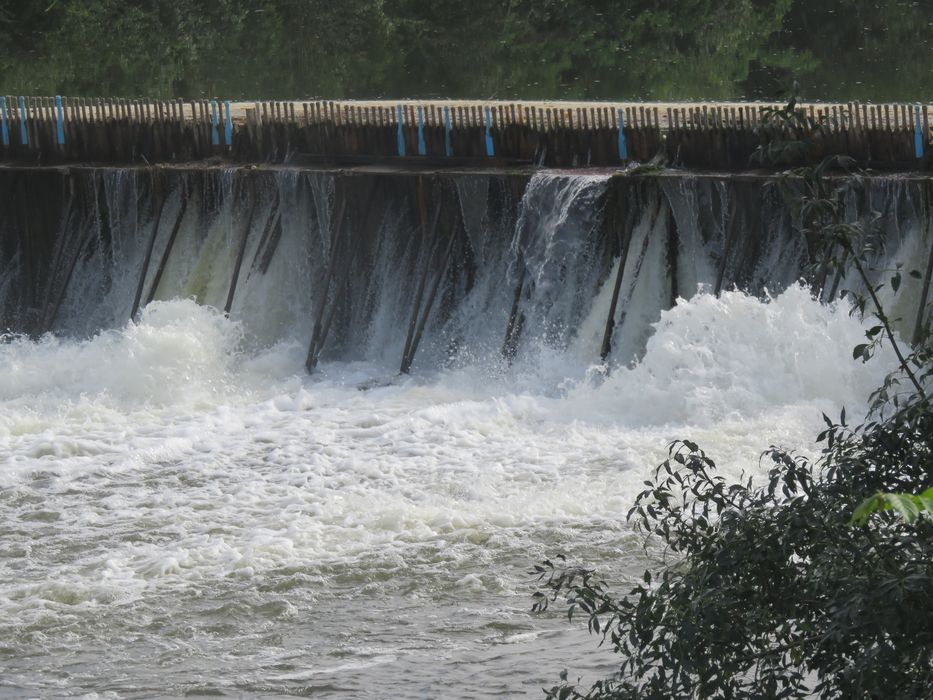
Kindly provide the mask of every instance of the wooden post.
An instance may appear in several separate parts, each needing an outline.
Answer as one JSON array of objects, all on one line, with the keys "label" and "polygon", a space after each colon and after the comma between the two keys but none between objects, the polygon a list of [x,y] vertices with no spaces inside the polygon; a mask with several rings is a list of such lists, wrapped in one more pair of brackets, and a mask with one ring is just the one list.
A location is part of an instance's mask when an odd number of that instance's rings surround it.
[{"label": "wooden post", "polygon": [[152,302],[157,291],[175,243],[182,221],[186,212],[188,200],[187,192],[182,188],[180,195],[180,208],[171,232],[165,249],[162,255],[146,300],[147,305]]},{"label": "wooden post", "polygon": [[417,326],[421,302],[435,251],[437,226],[439,222],[441,210],[441,201],[439,200],[436,206],[429,230],[423,223],[422,249],[425,255],[423,270],[415,293],[413,310],[409,324],[400,367],[400,373],[405,373],[409,370],[406,361],[409,356]]},{"label": "wooden post", "polygon": [[623,231],[619,238],[620,244],[620,255],[619,266],[614,283],[612,296],[605,326],[600,353],[600,360],[605,361],[611,351],[611,341],[615,326],[616,311],[631,241],[631,229]]},{"label": "wooden post", "polygon": [[261,273],[265,275],[282,233],[280,228],[281,216],[280,202],[278,189],[276,189],[274,202],[272,207],[273,211],[266,223],[262,233],[252,262],[249,269],[249,275],[258,268]]},{"label": "wooden post", "polygon": [[[319,357],[327,338],[341,300],[339,293],[345,286],[348,281],[352,264],[358,252],[358,247],[352,245],[352,239],[347,237],[339,241],[344,244],[342,249],[347,249],[343,263],[341,273],[335,284],[335,294],[325,319],[320,328],[313,350],[309,346],[309,356],[306,362],[306,367],[309,373],[316,367]],[[366,203],[364,221],[368,215],[374,186],[370,184],[367,195],[364,199]],[[334,241],[333,252],[330,268],[333,269],[338,260],[336,253],[338,241]],[[329,282],[324,290],[326,303],[326,295],[329,288]]]},{"label": "wooden post", "polygon": [[258,142],[257,132],[258,130],[256,107],[247,107],[245,111],[246,132],[249,145],[249,153],[256,153]]},{"label": "wooden post", "polygon": [[[201,158],[201,151],[200,124],[197,116],[196,101],[189,101],[191,116],[191,139],[194,158]],[[187,128],[186,120],[182,117],[182,126],[183,130]],[[181,103],[182,113],[184,112],[184,102]]]},{"label": "wooden post", "polygon": [[925,143],[929,143],[931,136],[930,132],[929,115],[929,105],[924,105],[923,110],[923,139]]},{"label": "wooden post", "polygon": [[29,142],[32,147],[41,157],[43,144],[41,139],[44,134],[43,116],[40,108],[39,99],[35,97],[27,97],[27,109],[29,128]]},{"label": "wooden post", "polygon": [[523,291],[526,269],[521,252],[518,260],[520,269],[519,279],[513,294],[513,299],[501,350],[501,355],[510,362],[514,358],[524,323],[524,316],[519,314],[521,295]]},{"label": "wooden post", "polygon": [[9,148],[11,144],[10,131],[10,122],[8,108],[7,96],[0,96],[0,121],[2,121],[2,126],[0,126],[2,130],[2,144],[5,148]]},{"label": "wooden post", "polygon": [[78,262],[83,256],[85,248],[88,244],[89,238],[79,243],[73,256],[70,261],[62,286],[57,295],[45,322],[44,331],[48,332],[52,331],[65,297],[76,267]]},{"label": "wooden post", "polygon": [[853,140],[856,145],[857,152],[860,159],[863,157],[864,139],[864,134],[862,126],[861,112],[859,102],[850,104],[851,116],[854,121]]},{"label": "wooden post", "polygon": [[[458,224],[451,233],[449,239],[447,247],[443,255],[442,261],[437,271],[415,334],[408,349],[407,354],[403,356],[400,370],[400,374],[408,374],[422,337],[424,329],[432,308],[441,283],[448,267],[454,245],[459,233],[459,219]],[[438,213],[440,209],[440,203],[438,203]]]},{"label": "wooden post", "polygon": [[136,320],[142,298],[143,290],[159,228],[164,207],[164,200],[161,195],[161,171],[154,171],[152,178],[151,196],[154,201],[158,201],[156,217],[142,265],[129,319]]},{"label": "wooden post", "polygon": [[886,104],[883,106],[884,116],[882,125],[884,138],[886,147],[886,152],[883,157],[887,160],[893,160],[894,154],[894,134],[891,128],[891,124],[890,105]]},{"label": "wooden post", "polygon": [[737,205],[734,196],[730,202],[729,215],[725,222],[729,228],[726,234],[725,244],[723,250],[714,291],[715,296],[719,297],[723,286],[725,273],[731,251],[734,246],[739,234],[738,227],[736,224]]},{"label": "wooden post", "polygon": [[933,240],[931,240],[931,246],[926,269],[921,293],[918,306],[918,310],[912,342],[914,346],[918,345],[922,337],[923,326],[926,304],[931,284],[931,277],[933,277]]},{"label": "wooden post", "polygon": [[232,306],[244,257],[256,207],[256,201],[258,198],[250,187],[250,206],[248,216],[240,238],[240,243],[229,289],[224,309],[225,315],[229,316]]},{"label": "wooden post", "polygon": [[330,285],[336,271],[336,267],[338,246],[342,239],[340,235],[347,197],[341,196],[337,206],[336,215],[332,223],[333,229],[331,234],[330,251],[330,257],[324,272],[320,303],[317,308],[306,360],[306,369],[310,374],[316,366],[323,344],[324,315],[326,310]]}]

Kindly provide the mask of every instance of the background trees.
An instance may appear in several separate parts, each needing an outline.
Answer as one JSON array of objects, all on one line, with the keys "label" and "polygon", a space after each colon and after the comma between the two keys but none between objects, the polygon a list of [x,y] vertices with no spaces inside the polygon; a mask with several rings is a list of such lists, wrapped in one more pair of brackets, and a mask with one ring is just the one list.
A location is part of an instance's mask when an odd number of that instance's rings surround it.
[{"label": "background trees", "polygon": [[41,3],[0,0],[0,90],[9,93],[196,97],[206,95],[259,98],[358,97],[468,97],[596,99],[664,99],[770,97],[795,74],[808,96],[830,99],[921,99],[933,89],[933,75],[928,69],[933,40],[928,29],[933,19],[933,5],[902,0],[625,0],[434,0],[134,0],[47,0]]}]

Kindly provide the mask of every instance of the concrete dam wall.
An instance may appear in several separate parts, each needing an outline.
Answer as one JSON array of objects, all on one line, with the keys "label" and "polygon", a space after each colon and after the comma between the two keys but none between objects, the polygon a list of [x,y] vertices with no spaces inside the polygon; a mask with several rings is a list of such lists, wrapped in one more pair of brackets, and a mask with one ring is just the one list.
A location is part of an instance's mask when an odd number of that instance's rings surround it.
[{"label": "concrete dam wall", "polygon": [[[532,345],[577,350],[581,360],[627,363],[638,357],[662,310],[701,291],[717,294],[733,288],[764,297],[800,281],[826,302],[861,284],[855,276],[829,270],[815,244],[800,234],[793,207],[793,183],[759,175],[646,174],[540,171],[400,172],[396,170],[177,166],[0,168],[0,192],[8,204],[0,214],[0,331],[12,334],[86,336],[125,325],[151,302],[186,296],[224,311],[243,325],[244,343],[262,346],[289,339],[308,347],[308,369],[329,358],[374,360],[403,371],[487,360],[506,363]],[[843,199],[847,219],[873,225],[880,240],[875,269],[918,269],[920,279],[905,274],[901,288],[888,301],[905,338],[930,314],[924,307],[933,230],[930,208],[933,181],[921,177],[881,176],[845,179]]]}]

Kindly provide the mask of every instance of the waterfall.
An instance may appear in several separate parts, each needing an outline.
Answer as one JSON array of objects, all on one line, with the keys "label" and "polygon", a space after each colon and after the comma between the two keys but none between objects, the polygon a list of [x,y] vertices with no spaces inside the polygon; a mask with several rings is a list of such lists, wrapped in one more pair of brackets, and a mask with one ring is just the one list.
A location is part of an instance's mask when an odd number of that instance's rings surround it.
[{"label": "waterfall", "polygon": [[[148,301],[187,297],[225,311],[244,326],[244,342],[259,348],[286,339],[312,346],[313,361],[340,359],[429,367],[528,360],[543,351],[565,354],[583,366],[598,361],[602,350],[614,364],[628,364],[640,356],[662,311],[703,289],[717,293],[734,288],[759,296],[777,293],[801,278],[814,283],[825,300],[859,283],[850,275],[821,278],[780,183],[760,177],[671,174],[652,177],[546,172],[531,175],[455,174],[434,175],[341,173],[323,170],[79,168],[64,170],[2,170],[0,188],[12,205],[0,218],[0,325],[6,332],[87,337],[103,329],[120,327]],[[899,177],[853,178],[846,183],[845,208],[850,221],[877,222],[881,242],[873,268],[904,270],[900,292],[886,296],[906,333],[913,331],[922,284],[908,269],[924,270],[931,243],[930,184],[924,180]]]}]

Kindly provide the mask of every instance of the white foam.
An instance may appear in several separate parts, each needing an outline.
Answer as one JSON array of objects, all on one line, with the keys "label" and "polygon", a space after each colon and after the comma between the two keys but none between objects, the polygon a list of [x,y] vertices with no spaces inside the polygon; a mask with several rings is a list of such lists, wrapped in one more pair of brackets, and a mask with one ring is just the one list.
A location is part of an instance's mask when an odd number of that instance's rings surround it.
[{"label": "white foam", "polygon": [[[821,412],[857,408],[891,363],[882,358],[865,366],[850,359],[849,348],[860,340],[861,325],[844,310],[818,305],[803,288],[792,288],[766,303],[739,293],[698,296],[664,314],[641,364],[589,376],[571,353],[515,369],[519,379],[488,375],[482,366],[438,373],[364,391],[355,387],[365,367],[325,366],[325,378],[307,379],[301,369],[301,348],[283,344],[253,355],[240,354],[238,325],[188,300],[152,304],[137,324],[84,341],[20,340],[0,346],[2,485],[22,489],[38,472],[54,480],[43,508],[65,514],[77,533],[91,524],[105,533],[125,522],[145,522],[172,535],[158,541],[93,547],[66,563],[63,578],[79,585],[88,571],[109,570],[146,581],[261,572],[290,563],[378,557],[444,540],[454,545],[549,525],[596,522],[621,516],[645,474],[662,456],[666,441],[678,437],[697,439],[730,470],[754,469],[758,453],[773,441],[807,449]],[[540,391],[528,391],[537,371]]]},{"label": "white foam", "polygon": [[806,288],[795,285],[766,303],[739,292],[724,292],[720,298],[703,293],[664,312],[648,345],[646,357],[635,366],[615,372],[595,390],[583,382],[567,394],[575,415],[584,420],[611,420],[631,426],[654,425],[712,426],[722,422],[750,420],[792,407],[832,410],[843,404],[859,409],[869,392],[880,384],[885,373],[893,368],[893,359],[884,348],[880,360],[868,365],[852,361],[848,350],[865,340],[862,325],[849,317],[848,308],[826,307],[815,303]]},{"label": "white foam", "polygon": [[[82,650],[96,633],[112,648],[135,638],[152,639],[153,620],[192,620],[166,646],[230,654],[244,634],[258,635],[269,625],[290,629],[320,606],[325,610],[313,633],[329,644],[357,622],[363,600],[394,596],[384,625],[392,643],[370,663],[395,663],[406,654],[406,625],[435,618],[438,598],[468,598],[493,608],[454,612],[461,626],[503,616],[502,609],[528,609],[528,564],[560,549],[605,571],[621,565],[617,548],[630,536],[623,517],[671,438],[698,440],[729,476],[758,472],[758,454],[772,442],[810,450],[821,412],[857,408],[891,362],[885,355],[864,366],[849,353],[863,329],[844,309],[819,306],[804,289],[791,288],[767,303],[738,293],[698,296],[663,314],[643,361],[633,367],[593,368],[582,346],[528,353],[510,370],[482,363],[399,379],[387,376],[384,364],[327,364],[311,379],[303,371],[304,348],[287,341],[262,351],[244,351],[239,324],[190,301],[158,302],[146,309],[139,323],[80,342],[49,338],[0,344],[0,521],[6,524],[0,543],[0,633],[29,649],[48,647],[50,635],[59,649]],[[292,683],[330,674],[353,677],[367,662],[303,659],[298,670],[264,672]],[[483,628],[446,635],[442,626],[432,630],[432,652],[489,636]],[[501,641],[519,647],[537,635],[519,630]],[[238,633],[209,631],[212,625],[237,625]]]}]

